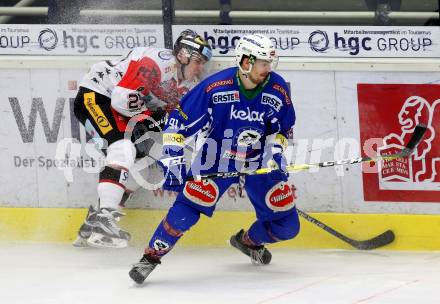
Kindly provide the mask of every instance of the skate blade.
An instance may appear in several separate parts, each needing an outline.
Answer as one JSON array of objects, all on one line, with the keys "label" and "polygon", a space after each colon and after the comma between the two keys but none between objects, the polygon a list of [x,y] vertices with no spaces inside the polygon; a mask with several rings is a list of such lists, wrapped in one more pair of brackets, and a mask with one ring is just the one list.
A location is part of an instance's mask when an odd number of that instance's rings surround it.
[{"label": "skate blade", "polygon": [[143,284],[146,278],[144,277],[139,273],[135,270],[132,269],[129,273],[130,278],[137,284],[139,285]]},{"label": "skate blade", "polygon": [[128,246],[128,244],[127,240],[117,238],[113,238],[94,232],[93,231],[91,235],[87,240],[87,244],[90,246],[100,248],[124,248]]},{"label": "skate blade", "polygon": [[88,247],[89,247],[88,242],[87,244],[87,239],[80,237],[82,236],[77,236],[77,239],[71,244],[75,247],[83,248]]}]

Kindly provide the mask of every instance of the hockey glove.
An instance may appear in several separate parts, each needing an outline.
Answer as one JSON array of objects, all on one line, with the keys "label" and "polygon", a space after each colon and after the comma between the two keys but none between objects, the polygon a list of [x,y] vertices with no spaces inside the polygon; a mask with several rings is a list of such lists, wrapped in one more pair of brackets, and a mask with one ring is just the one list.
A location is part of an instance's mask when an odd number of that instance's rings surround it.
[{"label": "hockey glove", "polygon": [[170,191],[179,192],[183,190],[186,179],[186,169],[185,160],[183,154],[183,149],[176,150],[174,149],[168,148],[164,154],[164,156],[159,160],[158,165],[162,168],[165,180],[163,185],[163,189]]},{"label": "hockey glove", "polygon": [[287,161],[283,154],[284,153],[277,153],[272,156],[272,160],[268,161],[269,168],[273,169],[272,170],[269,174],[270,178],[274,181],[288,181]]},{"label": "hockey glove", "polygon": [[150,150],[156,141],[158,143],[158,137],[161,136],[159,132],[163,131],[166,121],[168,115],[166,111],[160,108],[159,108],[154,111],[147,110],[136,117],[139,117],[138,121],[133,129],[133,133],[131,139],[134,144],[135,142],[136,152],[136,158],[142,158],[149,155]]},{"label": "hockey glove", "polygon": [[157,108],[159,109],[154,110],[151,115],[151,119],[147,122],[149,131],[160,132],[164,130],[166,122],[168,117],[168,113],[163,109],[161,108]]}]

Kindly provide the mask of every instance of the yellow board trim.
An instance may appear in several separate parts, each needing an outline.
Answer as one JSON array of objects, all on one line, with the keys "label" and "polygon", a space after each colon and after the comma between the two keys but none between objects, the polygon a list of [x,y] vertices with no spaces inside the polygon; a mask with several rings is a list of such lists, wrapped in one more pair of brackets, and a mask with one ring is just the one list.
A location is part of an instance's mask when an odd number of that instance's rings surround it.
[{"label": "yellow board trim", "polygon": [[[393,230],[396,235],[396,240],[391,244],[382,248],[386,250],[440,250],[440,215],[358,214],[316,213],[309,214],[351,238],[362,240],[373,237],[389,229]],[[80,208],[0,208],[0,241],[24,241],[58,243],[68,243],[74,241],[78,229],[87,213],[87,209]],[[217,211],[212,218],[202,216],[198,224],[182,237],[179,246],[206,246],[225,247],[230,236],[242,228],[247,228],[255,220],[254,212],[232,211]],[[301,231],[295,239],[271,245],[275,247],[286,248],[322,249],[327,248],[352,249],[353,248],[318,227],[306,221],[301,218]],[[144,246],[155,229],[166,213],[166,210],[125,209],[127,216],[122,219],[121,225],[132,233],[133,239],[131,245]]]},{"label": "yellow board trim", "polygon": [[113,129],[108,119],[103,112],[100,106],[96,104],[95,92],[90,92],[88,93],[84,93],[84,104],[90,114],[103,135],[105,135]]}]

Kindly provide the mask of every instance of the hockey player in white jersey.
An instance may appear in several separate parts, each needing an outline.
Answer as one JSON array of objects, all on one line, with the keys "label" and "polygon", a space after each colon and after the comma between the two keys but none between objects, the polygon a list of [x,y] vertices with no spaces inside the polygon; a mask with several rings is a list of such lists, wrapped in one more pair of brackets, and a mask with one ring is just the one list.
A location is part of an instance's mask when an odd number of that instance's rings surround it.
[{"label": "hockey player in white jersey", "polygon": [[[135,48],[127,54],[115,60],[108,60],[93,65],[80,84],[80,88],[75,100],[74,107],[75,116],[85,127],[86,131],[100,146],[105,155],[105,166],[99,174],[98,191],[99,202],[96,207],[90,206],[85,222],[80,228],[74,245],[80,247],[87,246],[124,248],[130,238],[130,234],[119,227],[117,222],[124,214],[119,211],[119,206],[123,205],[130,192],[134,191],[129,172],[136,160],[149,153],[144,141],[136,145],[135,140],[147,131],[160,132],[165,122],[167,113],[176,107],[181,97],[197,84],[205,64],[211,57],[211,48],[198,34],[190,30],[186,30],[179,35],[172,50],[161,48]],[[141,120],[132,128],[130,119],[137,119]]]}]

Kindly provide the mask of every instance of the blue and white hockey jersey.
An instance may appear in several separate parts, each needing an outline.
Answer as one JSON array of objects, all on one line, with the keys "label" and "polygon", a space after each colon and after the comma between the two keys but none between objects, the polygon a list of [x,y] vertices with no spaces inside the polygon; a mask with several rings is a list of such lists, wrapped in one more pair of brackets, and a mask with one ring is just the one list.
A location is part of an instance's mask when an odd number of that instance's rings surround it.
[{"label": "blue and white hockey jersey", "polygon": [[274,144],[278,146],[287,146],[288,139],[292,137],[292,129],[295,122],[295,113],[290,96],[289,88],[283,78],[275,72],[271,72],[265,82],[255,89],[247,92],[240,84],[238,73],[238,68],[228,68],[206,78],[181,99],[180,107],[171,112],[163,138],[164,147],[171,146],[184,147],[186,139],[194,135],[198,135],[196,143],[202,141],[198,154],[193,163],[197,163],[200,173],[219,172],[227,172],[239,170],[237,163],[251,162],[261,167],[266,145]]}]

